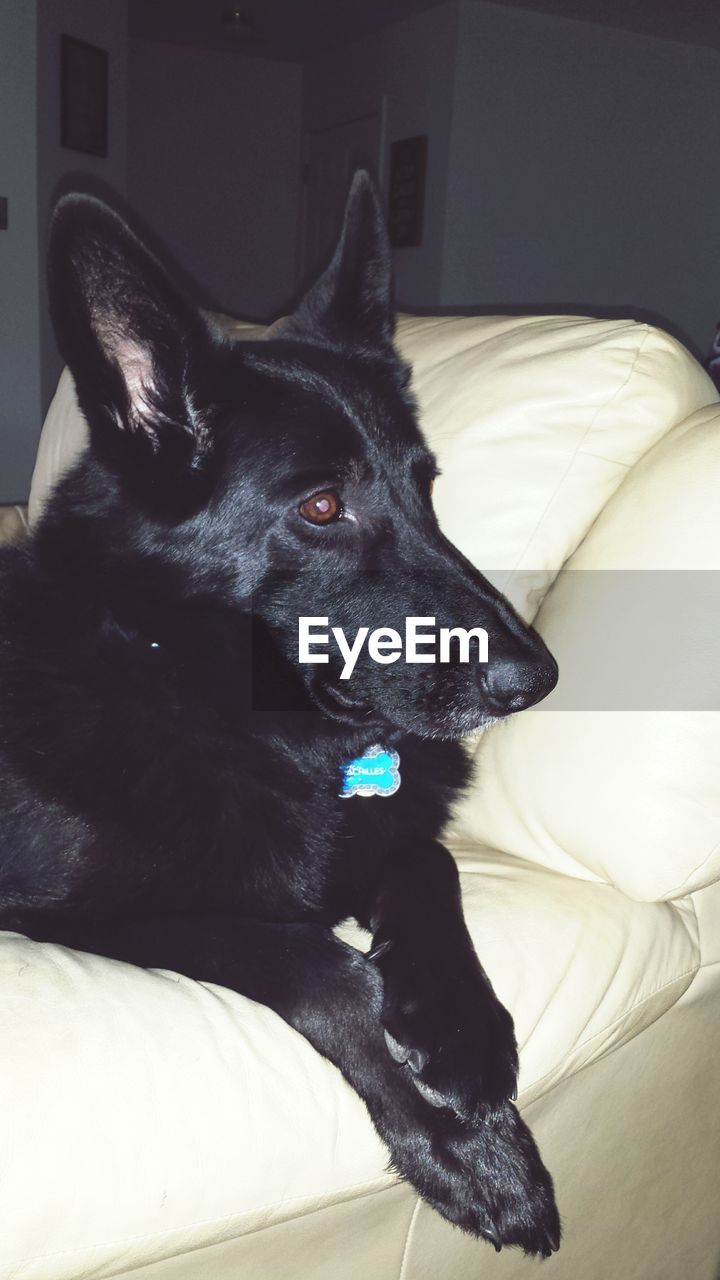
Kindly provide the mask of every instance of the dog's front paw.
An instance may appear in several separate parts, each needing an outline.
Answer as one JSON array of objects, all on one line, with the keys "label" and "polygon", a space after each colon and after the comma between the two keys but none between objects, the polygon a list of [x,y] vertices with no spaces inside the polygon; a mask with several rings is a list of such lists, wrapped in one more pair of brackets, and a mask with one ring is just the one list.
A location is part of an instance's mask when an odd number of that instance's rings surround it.
[{"label": "dog's front paw", "polygon": [[561,1229],[552,1180],[541,1159],[533,1137],[512,1103],[506,1102],[497,1107],[489,1108],[485,1116],[461,1142],[464,1159],[475,1161],[478,1192],[471,1210],[470,1224],[474,1220],[481,1234],[490,1240],[498,1251],[503,1246],[518,1246],[527,1253],[548,1257],[559,1248]]},{"label": "dog's front paw", "polygon": [[512,1103],[506,1102],[486,1109],[485,1116],[466,1123],[444,1111],[428,1112],[422,1129],[432,1134],[431,1151],[425,1151],[417,1133],[410,1141],[410,1159],[416,1168],[403,1170],[421,1193],[445,1218],[469,1233],[490,1241],[498,1251],[505,1246],[519,1246],[526,1254],[547,1257],[559,1248],[561,1229],[552,1180],[541,1159],[533,1137]]},{"label": "dog's front paw", "polygon": [[391,948],[378,959],[384,982],[383,1024],[387,1046],[392,1057],[407,1068],[419,1093],[433,1106],[451,1108],[458,1116],[468,1119],[484,1114],[486,1107],[516,1096],[518,1061],[512,1018],[498,1000],[481,968],[464,959],[455,966],[421,966],[405,961],[399,949]]}]

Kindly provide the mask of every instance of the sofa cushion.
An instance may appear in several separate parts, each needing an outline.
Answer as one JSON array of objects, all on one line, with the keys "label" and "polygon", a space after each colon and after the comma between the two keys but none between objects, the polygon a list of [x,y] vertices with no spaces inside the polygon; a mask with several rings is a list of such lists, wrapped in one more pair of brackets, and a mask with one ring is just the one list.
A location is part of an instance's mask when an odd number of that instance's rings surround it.
[{"label": "sofa cushion", "polygon": [[631,466],[678,422],[718,396],[709,378],[679,343],[658,329],[628,321],[565,317],[399,317],[398,344],[415,369],[414,383],[426,435],[440,458],[442,473],[435,487],[435,504],[444,533],[505,592],[528,621],[532,619],[553,577],[578,545]]},{"label": "sofa cushion", "polygon": [[[676,427],[632,471],[547,596],[536,623],[559,662],[560,678],[556,692],[540,707],[488,732],[478,751],[478,784],[458,808],[453,826],[459,837],[490,843],[569,874],[588,876],[614,884],[636,899],[677,898],[720,879],[720,667],[717,661],[717,623],[720,605],[720,408],[713,404]],[[588,709],[567,710],[585,689]]]},{"label": "sofa cushion", "polygon": [[[0,1149],[2,1153],[0,1270],[18,1280],[94,1280],[266,1226],[391,1184],[386,1155],[361,1102],[333,1067],[269,1010],[229,991],[160,971],[145,970],[0,933],[0,1091],[8,1104],[0,1110]],[[690,983],[698,962],[694,914],[689,907],[631,903],[622,893],[476,849],[457,849],[469,927],[490,977],[515,1016],[521,1050],[523,1103],[637,1033],[673,1004]],[[347,939],[363,943],[366,936],[355,927],[339,930]]]}]

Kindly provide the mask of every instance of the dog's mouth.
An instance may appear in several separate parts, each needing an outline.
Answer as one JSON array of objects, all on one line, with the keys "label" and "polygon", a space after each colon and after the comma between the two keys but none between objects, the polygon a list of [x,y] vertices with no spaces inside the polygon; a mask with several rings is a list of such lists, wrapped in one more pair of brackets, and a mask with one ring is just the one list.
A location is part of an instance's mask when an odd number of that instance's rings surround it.
[{"label": "dog's mouth", "polygon": [[357,727],[369,726],[372,722],[381,723],[384,718],[368,703],[331,684],[318,684],[310,690],[311,696],[316,704],[325,715],[341,723]]},{"label": "dog's mouth", "polygon": [[383,713],[370,703],[333,684],[316,684],[309,691],[314,702],[324,715],[338,723],[351,727],[384,731],[403,731],[413,733],[422,738],[453,740],[481,734],[499,718],[477,707],[424,711],[406,708],[403,716],[393,715],[389,707]]}]

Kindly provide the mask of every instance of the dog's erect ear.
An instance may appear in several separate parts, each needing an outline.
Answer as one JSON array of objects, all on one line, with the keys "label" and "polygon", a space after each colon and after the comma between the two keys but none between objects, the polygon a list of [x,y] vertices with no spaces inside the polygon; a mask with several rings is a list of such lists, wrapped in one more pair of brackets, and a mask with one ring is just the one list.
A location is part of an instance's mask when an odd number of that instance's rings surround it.
[{"label": "dog's erect ear", "polygon": [[201,315],[183,300],[162,267],[116,214],[95,198],[75,195],[61,199],[52,219],[48,257],[48,282],[50,306],[58,344],[75,380],[79,402],[101,451],[114,459],[133,458],[136,463],[161,457],[172,469],[200,471],[211,444],[201,408],[192,403],[191,369],[207,336]]},{"label": "dog's erect ear", "polygon": [[358,170],[353,179],[346,205],[341,235],[330,264],[282,327],[281,335],[308,338],[318,337],[335,345],[360,345],[371,348],[386,347],[392,345],[393,329],[391,251],[384,216],[374,184],[366,171]]}]

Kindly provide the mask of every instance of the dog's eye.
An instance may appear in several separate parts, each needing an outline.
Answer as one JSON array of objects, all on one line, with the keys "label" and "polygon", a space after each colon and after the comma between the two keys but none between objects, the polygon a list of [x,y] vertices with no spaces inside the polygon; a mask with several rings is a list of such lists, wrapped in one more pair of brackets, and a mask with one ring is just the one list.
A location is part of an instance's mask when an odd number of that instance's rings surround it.
[{"label": "dog's eye", "polygon": [[338,519],[342,513],[342,508],[340,500],[337,494],[330,490],[324,490],[314,494],[300,504],[299,511],[303,518],[314,525],[326,525]]}]

